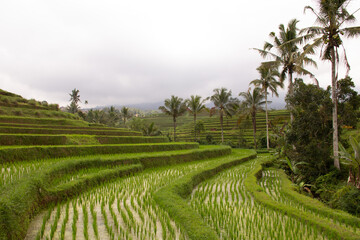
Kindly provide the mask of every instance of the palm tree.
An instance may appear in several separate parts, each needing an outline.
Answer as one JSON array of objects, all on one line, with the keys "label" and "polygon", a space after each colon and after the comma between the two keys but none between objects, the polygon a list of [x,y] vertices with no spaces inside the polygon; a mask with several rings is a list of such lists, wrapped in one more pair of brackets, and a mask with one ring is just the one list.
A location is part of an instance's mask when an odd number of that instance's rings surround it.
[{"label": "palm tree", "polygon": [[149,124],[144,124],[144,125],[142,129],[143,135],[146,136],[156,136],[161,135],[161,131],[159,129],[155,124],[156,123],[152,122]]},{"label": "palm tree", "polygon": [[74,88],[70,94],[69,94],[71,98],[70,99],[71,102],[75,102],[76,104],[81,101],[80,100],[79,89],[78,91],[75,87],[75,90]]},{"label": "palm tree", "polygon": [[[265,42],[263,49],[256,49],[260,54],[264,58],[268,56],[272,57],[275,60],[266,62],[268,64],[272,64],[282,66],[282,70],[280,74],[280,80],[284,81],[287,74],[289,81],[289,88],[288,90],[289,94],[293,94],[293,74],[296,73],[300,75],[308,75],[314,78],[314,75],[303,67],[304,64],[308,64],[312,65],[317,66],[316,62],[308,57],[306,56],[309,54],[313,54],[313,52],[308,52],[305,54],[300,51],[298,44],[302,41],[299,38],[297,24],[299,21],[293,18],[288,24],[287,28],[282,24],[279,25],[279,33],[277,37],[274,31],[269,34],[269,35],[273,43]],[[276,54],[270,51],[275,47]]]},{"label": "palm tree", "polygon": [[204,103],[210,98],[206,98],[202,100],[201,99],[202,97],[197,95],[195,96],[193,95],[190,97],[191,98],[186,100],[186,103],[188,107],[188,111],[194,116],[194,141],[196,141],[196,122],[197,114],[198,114],[206,108],[205,104]]},{"label": "palm tree", "polygon": [[251,92],[250,88],[247,92],[242,92],[238,95],[244,98],[244,99],[241,104],[241,108],[243,112],[244,115],[251,116],[253,127],[253,134],[255,150],[257,148],[256,137],[256,113],[260,110],[262,110],[262,106],[267,102],[264,101],[265,97],[266,96],[262,94],[262,89],[255,87],[252,92]]},{"label": "palm tree", "polygon": [[[310,51],[306,52],[306,54],[302,53],[297,45],[304,39],[298,37],[298,32],[297,23],[300,21],[293,19],[288,23],[287,28],[282,24],[279,25],[279,33],[277,37],[274,31],[269,35],[273,42],[265,42],[263,49],[254,49],[259,52],[261,56],[265,58],[269,55],[274,60],[266,62],[266,64],[279,66],[283,66],[280,75],[280,81],[283,82],[288,76],[289,85],[288,90],[288,94],[293,94],[293,74],[296,73],[299,75],[307,75],[311,77],[317,81],[312,73],[307,70],[302,66],[307,63],[316,67],[317,65],[315,61],[306,56],[315,52]],[[291,121],[294,119],[291,113]],[[271,52],[274,48],[276,52]]]},{"label": "palm tree", "polygon": [[[352,15],[346,9],[351,0],[317,0],[319,8],[317,12],[310,6],[306,6],[304,10],[311,10],[316,16],[316,21],[319,25],[306,28],[301,31],[301,33],[306,33],[306,38],[314,38],[313,43],[309,45],[303,54],[309,52],[313,52],[313,49],[321,46],[321,54],[322,60],[329,60],[331,63],[331,73],[333,112],[333,144],[334,166],[338,169],[340,169],[340,165],[338,151],[339,146],[338,133],[337,92],[337,79],[338,75],[336,71],[337,63],[339,63],[339,56],[338,49],[342,44],[340,34],[350,38],[360,36],[360,26],[354,27],[344,27],[345,24],[353,23],[356,19],[353,14],[359,10],[358,8]],[[350,67],[346,57],[345,50],[344,51],[344,61],[349,72]]]},{"label": "palm tree", "polygon": [[125,125],[126,123],[126,122],[131,116],[129,109],[130,108],[128,108],[124,106],[124,107],[121,108],[120,112],[122,119],[124,123]]},{"label": "palm tree", "polygon": [[69,108],[68,106],[69,112],[74,113],[78,112],[79,109],[78,102],[82,102],[80,100],[79,89],[78,91],[75,87],[75,90],[74,88],[70,94],[69,93],[70,97],[70,101],[71,101]]},{"label": "palm tree", "polygon": [[186,112],[187,108],[186,104],[183,100],[183,99],[176,96],[172,95],[170,99],[166,99],[164,102],[164,106],[160,106],[159,109],[160,110],[166,114],[172,116],[173,120],[174,132],[174,143],[176,140],[176,118],[182,115]]},{"label": "palm tree", "polygon": [[114,106],[110,106],[110,108],[109,108],[107,113],[108,113],[107,125],[109,125],[113,127],[114,127],[116,123],[119,119],[119,112]]},{"label": "palm tree", "polygon": [[223,131],[223,119],[224,115],[229,116],[231,116],[231,109],[234,102],[234,99],[231,98],[232,93],[225,88],[218,89],[218,88],[213,90],[214,94],[210,97],[210,99],[214,104],[216,109],[220,110],[219,111],[220,118],[221,132],[221,137],[222,143],[224,142]]},{"label": "palm tree", "polygon": [[260,87],[261,88],[261,92],[264,94],[265,98],[266,123],[267,149],[269,149],[269,131],[268,126],[269,128],[268,115],[268,100],[267,102],[268,89],[273,94],[278,97],[277,88],[279,87],[283,88],[283,83],[276,80],[280,75],[277,69],[278,68],[270,67],[272,66],[261,64],[257,69],[260,75],[260,79],[253,80],[253,81],[249,83],[252,84],[256,87]]}]

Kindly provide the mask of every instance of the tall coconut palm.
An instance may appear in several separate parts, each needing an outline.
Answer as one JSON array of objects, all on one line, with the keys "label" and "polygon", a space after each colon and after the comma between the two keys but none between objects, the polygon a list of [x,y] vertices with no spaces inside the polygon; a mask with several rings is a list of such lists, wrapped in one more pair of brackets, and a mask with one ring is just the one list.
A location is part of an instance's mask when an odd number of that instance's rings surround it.
[{"label": "tall coconut palm", "polygon": [[131,116],[131,112],[130,114],[129,108],[128,108],[124,106],[124,107],[121,108],[120,113],[122,119],[124,123],[125,125],[127,121]]},{"label": "tall coconut palm", "polygon": [[[341,34],[342,36],[350,38],[356,37],[360,35],[360,26],[352,27],[343,27],[346,25],[352,23],[356,20],[354,13],[360,9],[357,9],[352,15],[346,9],[351,1],[352,0],[317,0],[319,9],[316,11],[310,6],[306,6],[304,10],[309,10],[315,14],[317,26],[312,26],[304,29],[300,32],[307,34],[305,36],[309,38],[310,37],[314,39],[313,43],[309,45],[303,54],[307,52],[312,52],[314,48],[321,46],[321,56],[323,60],[329,60],[331,64],[332,101],[334,105],[333,108],[333,144],[334,166],[338,169],[340,169],[340,165],[338,153],[339,146],[338,139],[337,92],[337,79],[338,75],[336,69],[340,59],[338,49],[342,44]],[[345,51],[344,49],[344,60],[347,70],[350,70],[349,62],[348,64]]]},{"label": "tall coconut palm", "polygon": [[172,95],[170,99],[166,99],[164,102],[164,106],[160,106],[159,109],[160,110],[166,114],[172,116],[173,120],[174,134],[174,143],[176,140],[176,119],[180,116],[184,114],[187,110],[187,108],[186,104],[183,100],[183,99],[176,96]]},{"label": "tall coconut palm", "polygon": [[[288,89],[288,94],[293,94],[293,74],[295,73],[299,75],[307,75],[313,78],[317,82],[313,74],[304,68],[304,64],[307,65],[312,65],[316,67],[317,65],[315,61],[308,57],[309,54],[313,54],[313,51],[309,51],[305,54],[300,50],[299,45],[303,39],[298,37],[299,30],[297,27],[298,20],[292,19],[288,24],[286,28],[283,24],[279,24],[279,33],[277,37],[274,31],[269,34],[269,35],[272,40],[271,42],[265,42],[263,49],[254,49],[259,52],[261,56],[265,58],[269,56],[273,59],[265,63],[272,65],[281,66],[282,69],[280,74],[280,78],[281,82],[285,81],[286,77],[288,77],[289,86]],[[291,120],[293,120],[293,116],[291,114]]]},{"label": "tall coconut palm", "polygon": [[198,114],[205,109],[206,109],[205,102],[210,98],[200,99],[203,97],[196,95],[197,96],[192,95],[189,99],[186,100],[186,103],[188,107],[188,111],[193,115],[194,119],[194,141],[196,141],[196,122],[197,114]]},{"label": "tall coconut palm", "polygon": [[229,91],[225,88],[218,88],[213,90],[214,94],[210,97],[210,99],[213,103],[215,105],[215,109],[218,109],[220,118],[221,132],[221,139],[222,143],[224,142],[223,129],[223,119],[224,115],[229,116],[231,116],[231,109],[234,102],[234,98],[231,98],[232,93],[230,89]]},{"label": "tall coconut palm", "polygon": [[244,98],[244,99],[241,104],[242,105],[241,109],[242,109],[244,115],[246,115],[251,116],[253,127],[253,133],[254,145],[255,149],[257,148],[256,137],[256,113],[261,110],[263,110],[262,107],[266,102],[264,100],[266,95],[262,94],[262,89],[255,87],[252,92],[251,92],[250,88],[247,92],[242,92],[238,95]]},{"label": "tall coconut palm", "polygon": [[78,102],[82,102],[80,101],[80,97],[79,93],[80,91],[75,88],[74,88],[70,94],[69,93],[70,97],[70,102],[71,102],[69,107],[68,108],[69,112],[74,113],[78,112],[79,108]]},{"label": "tall coconut palm", "polygon": [[277,68],[269,65],[263,64],[256,68],[260,75],[260,78],[258,79],[253,80],[253,81],[249,83],[252,84],[256,87],[260,87],[261,88],[261,92],[264,94],[265,98],[265,103],[266,121],[266,125],[267,145],[267,149],[269,149],[269,134],[268,107],[268,103],[267,98],[268,94],[268,90],[274,95],[278,97],[277,87],[278,88],[279,87],[283,88],[283,83],[277,80],[280,76],[280,75]]}]

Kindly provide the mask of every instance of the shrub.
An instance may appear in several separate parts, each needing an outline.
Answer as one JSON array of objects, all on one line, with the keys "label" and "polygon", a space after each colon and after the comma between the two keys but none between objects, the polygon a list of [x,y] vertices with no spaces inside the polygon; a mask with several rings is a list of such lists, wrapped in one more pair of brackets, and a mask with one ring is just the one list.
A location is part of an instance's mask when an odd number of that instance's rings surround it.
[{"label": "shrub", "polygon": [[58,111],[59,109],[59,105],[57,104],[49,104],[49,108],[53,110]]},{"label": "shrub", "polygon": [[345,186],[341,188],[334,194],[332,199],[330,202],[330,206],[346,211],[359,217],[360,215],[360,190],[353,186],[348,185],[350,186]]},{"label": "shrub", "polygon": [[28,104],[32,106],[36,106],[36,102],[37,103],[35,99],[30,99],[28,102]]},{"label": "shrub", "polygon": [[11,112],[14,114],[12,115],[18,116],[22,116],[23,114],[21,110],[15,110]]}]

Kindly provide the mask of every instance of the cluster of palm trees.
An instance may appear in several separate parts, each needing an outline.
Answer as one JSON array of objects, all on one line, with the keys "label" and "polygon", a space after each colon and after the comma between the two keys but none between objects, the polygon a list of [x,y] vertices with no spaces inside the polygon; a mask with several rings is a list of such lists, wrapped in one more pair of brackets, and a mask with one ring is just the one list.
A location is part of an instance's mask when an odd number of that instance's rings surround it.
[{"label": "cluster of palm trees", "polygon": [[[231,97],[231,92],[225,88],[215,89],[213,95],[209,98],[203,99],[199,96],[193,96],[185,101],[175,96],[165,100],[165,105],[158,108],[173,117],[174,125],[174,140],[176,140],[176,118],[182,115],[188,109],[194,116],[194,121],[196,124],[196,115],[205,108],[204,102],[209,99],[213,102],[220,115],[221,133],[222,142],[224,141],[223,132],[223,116],[234,114],[234,110],[247,114],[252,118],[254,133],[254,143],[256,148],[256,142],[255,138],[256,130],[256,113],[265,104],[266,118],[267,146],[269,149],[268,117],[267,110],[267,100],[269,92],[277,96],[277,87],[283,87],[284,80],[288,79],[288,94],[293,94],[293,74],[308,76],[314,80],[315,84],[319,84],[317,80],[311,72],[305,69],[305,65],[317,66],[316,62],[309,56],[316,54],[316,49],[320,48],[320,55],[323,60],[327,60],[331,62],[331,78],[333,109],[333,144],[334,166],[340,170],[338,151],[338,142],[337,85],[338,74],[337,71],[340,60],[338,49],[343,46],[342,37],[354,38],[360,35],[360,27],[343,27],[348,24],[352,23],[356,20],[354,15],[359,9],[353,13],[349,13],[347,8],[352,0],[317,0],[318,6],[317,10],[307,5],[304,10],[308,10],[315,14],[317,25],[308,27],[300,30],[297,26],[298,20],[294,19],[290,21],[286,27],[282,24],[279,25],[279,33],[271,32],[270,37],[271,41],[265,43],[263,48],[253,48],[263,57],[268,59],[257,68],[260,77],[249,84],[255,85],[254,89],[238,94],[245,99],[241,102],[236,99]],[[348,71],[350,66],[347,60],[345,51],[344,49],[343,60]],[[294,117],[291,114],[291,122]]]},{"label": "cluster of palm trees", "polygon": [[[354,15],[359,9],[350,15],[347,8],[352,0],[318,0],[318,11],[310,6],[306,6],[304,10],[310,10],[315,16],[317,25],[298,30],[296,25],[299,21],[295,19],[290,21],[286,30],[282,23],[279,27],[279,35],[277,36],[273,32],[269,34],[273,41],[265,43],[263,49],[255,49],[264,57],[270,56],[273,60],[263,63],[268,65],[282,68],[279,80],[283,81],[287,74],[289,82],[289,89],[288,94],[293,94],[293,73],[301,75],[308,75],[314,79],[317,84],[315,76],[304,68],[304,65],[312,65],[316,67],[316,62],[307,56],[314,54],[317,48],[321,47],[320,55],[323,60],[327,60],[331,62],[331,81],[333,109],[333,146],[334,166],[340,170],[340,166],[338,152],[339,145],[338,126],[337,99],[337,82],[338,78],[337,67],[339,63],[340,57],[338,50],[342,45],[341,35],[350,38],[355,37],[360,35],[360,27],[343,27],[348,24],[352,23],[356,20]],[[347,60],[345,50],[344,51],[343,60],[348,71],[351,68]]]},{"label": "cluster of palm trees", "polygon": [[128,107],[123,107],[119,110],[114,107],[115,106],[109,106],[111,107],[100,110],[94,110],[92,109],[88,111],[85,117],[85,120],[91,123],[104,124],[111,127],[117,127],[121,125],[125,125],[129,119],[133,116],[133,114]]},{"label": "cluster of palm trees", "polygon": [[[262,79],[254,80],[252,84],[261,85],[262,88],[256,87],[251,91],[251,89],[246,92],[242,92],[238,95],[244,98],[242,101],[236,98],[232,97],[232,91],[225,88],[218,88],[213,90],[213,95],[207,98],[203,98],[197,95],[193,95],[189,98],[184,100],[183,99],[173,95],[164,101],[164,105],[159,107],[160,110],[166,114],[171,116],[173,120],[174,135],[174,141],[176,141],[176,126],[177,118],[188,111],[194,118],[194,141],[196,141],[196,119],[198,114],[204,110],[210,111],[210,116],[216,112],[219,114],[221,130],[221,142],[224,143],[224,134],[223,125],[224,117],[230,117],[234,115],[245,116],[251,116],[253,126],[254,144],[256,149],[256,113],[264,108],[261,107],[266,104],[266,113],[267,111],[267,101],[265,100],[267,96],[263,91],[270,89],[277,94],[276,88],[282,84],[278,82],[272,82],[273,78]],[[204,103],[209,100],[215,105],[212,109],[208,109]]]}]

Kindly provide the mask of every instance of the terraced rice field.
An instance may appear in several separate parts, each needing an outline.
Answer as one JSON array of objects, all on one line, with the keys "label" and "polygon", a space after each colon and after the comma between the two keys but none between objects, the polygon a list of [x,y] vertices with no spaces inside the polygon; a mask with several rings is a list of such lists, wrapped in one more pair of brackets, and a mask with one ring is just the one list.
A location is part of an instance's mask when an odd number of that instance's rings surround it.
[{"label": "terraced rice field", "polygon": [[[65,234],[63,239],[61,236],[61,231],[57,233],[61,240],[69,238],[78,239],[99,239],[99,232],[101,232],[101,239],[184,239],[185,235],[181,231],[181,227],[175,224],[164,210],[158,207],[151,195],[151,193],[165,185],[170,183],[190,172],[200,169],[210,163],[205,161],[158,168],[145,171],[134,176],[118,180],[99,187],[74,199],[54,207],[51,212],[49,217],[49,212],[45,211],[34,221],[30,231],[26,239],[51,239],[52,233],[51,229],[57,224],[56,229],[61,229],[62,225],[65,224]],[[66,218],[66,211],[70,211],[70,217]],[[87,212],[87,220],[84,219],[84,212]],[[57,216],[59,207],[61,209],[59,218]],[[77,210],[79,217],[73,217]],[[41,225],[41,228],[35,227]],[[75,228],[71,226],[80,226]],[[96,222],[94,225],[94,218]]]},{"label": "terraced rice field", "polygon": [[215,229],[220,239],[327,239],[327,237],[322,235],[318,229],[306,223],[293,218],[288,217],[280,212],[265,208],[254,200],[251,194],[245,188],[244,181],[248,174],[258,161],[261,161],[268,156],[262,156],[257,159],[232,168],[221,173],[212,179],[202,183],[193,191],[190,202],[193,209],[197,211],[213,229]]},{"label": "terraced rice field", "polygon": [[262,168],[260,164],[271,159],[270,155],[256,155],[255,151],[243,149],[232,149],[227,146],[200,146],[196,143],[184,142],[173,143],[168,141],[166,137],[149,138],[128,130],[86,126],[85,123],[71,120],[11,117],[0,117],[0,125],[3,132],[0,136],[0,239],[184,239],[360,239],[360,220],[342,212],[330,209],[313,199],[300,195],[291,189],[287,179],[280,170]]}]

